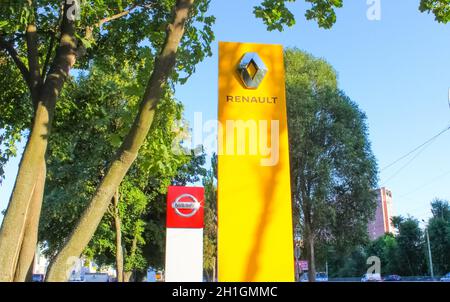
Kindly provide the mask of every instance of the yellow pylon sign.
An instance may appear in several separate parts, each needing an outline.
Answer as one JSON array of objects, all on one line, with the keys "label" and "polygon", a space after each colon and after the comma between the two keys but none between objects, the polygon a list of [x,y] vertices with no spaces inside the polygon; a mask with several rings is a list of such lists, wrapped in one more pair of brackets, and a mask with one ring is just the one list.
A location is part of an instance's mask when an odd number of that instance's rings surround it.
[{"label": "yellow pylon sign", "polygon": [[285,80],[282,45],[219,42],[219,72],[218,187],[218,281],[294,281],[294,268],[292,214],[290,182],[288,133],[286,111]]}]

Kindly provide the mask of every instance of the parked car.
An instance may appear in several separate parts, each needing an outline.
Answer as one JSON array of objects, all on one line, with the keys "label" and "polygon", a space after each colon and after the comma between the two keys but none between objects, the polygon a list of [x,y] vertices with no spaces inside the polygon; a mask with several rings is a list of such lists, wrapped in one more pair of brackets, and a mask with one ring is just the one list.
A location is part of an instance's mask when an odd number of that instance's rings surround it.
[{"label": "parked car", "polygon": [[381,282],[382,280],[381,275],[378,273],[374,273],[370,274],[364,274],[361,279],[361,282]]},{"label": "parked car", "polygon": [[328,275],[326,273],[322,272],[318,272],[317,274],[316,272],[316,281],[319,282],[328,282]]},{"label": "parked car", "polygon": [[439,279],[441,280],[439,281],[446,282],[450,282],[450,273],[448,273]]},{"label": "parked car", "polygon": [[401,281],[401,277],[398,275],[389,275],[385,277],[384,280],[385,281]]},{"label": "parked car", "polygon": [[32,282],[44,282],[44,275],[42,274],[33,274],[32,277]]},{"label": "parked car", "polygon": [[422,276],[424,277],[419,277],[415,280],[417,281],[424,282],[428,282],[437,281],[437,279],[435,278],[430,277],[432,276]]},{"label": "parked car", "polygon": [[[328,277],[326,273],[322,272],[317,272],[316,275],[316,282],[328,282]],[[300,278],[300,282],[309,282],[308,278],[308,274],[307,273],[303,273]]]},{"label": "parked car", "polygon": [[109,282],[109,275],[106,273],[85,273],[83,277],[85,283],[86,282]]}]

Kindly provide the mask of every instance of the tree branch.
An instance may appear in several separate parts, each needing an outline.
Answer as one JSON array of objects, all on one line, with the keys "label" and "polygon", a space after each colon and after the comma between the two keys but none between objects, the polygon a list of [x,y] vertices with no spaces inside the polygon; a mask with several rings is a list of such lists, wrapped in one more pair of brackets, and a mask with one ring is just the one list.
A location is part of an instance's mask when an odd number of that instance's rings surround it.
[{"label": "tree branch", "polygon": [[128,9],[114,15],[107,17],[104,18],[100,20],[92,26],[87,27],[86,30],[85,38],[91,38],[94,28],[99,28],[106,23],[110,22],[114,20],[119,19],[128,15],[138,8],[145,8],[147,9],[153,7],[155,3],[152,3],[148,4],[137,4],[133,5],[129,8]]},{"label": "tree branch", "polygon": [[39,88],[42,84],[42,80],[40,72],[39,57],[37,35],[36,26],[33,24],[28,24],[26,31],[26,36],[27,52],[29,69],[30,89],[33,103],[36,108],[37,102]]},{"label": "tree branch", "polygon": [[148,9],[152,7],[157,3],[154,2],[147,4],[135,4],[130,7],[130,8],[119,13],[102,19],[94,25],[97,27],[101,27],[104,24],[111,21],[121,18],[131,13],[136,9],[139,8],[143,8]]},{"label": "tree branch", "polygon": [[51,56],[53,52],[55,42],[56,38],[56,36],[53,32],[53,35],[51,36],[47,52],[46,56],[42,70],[41,76],[43,80],[45,80],[47,73],[50,60]]},{"label": "tree branch", "polygon": [[66,3],[63,10],[60,30],[61,34],[59,44],[57,48],[55,56],[51,65],[44,83],[42,93],[49,108],[54,108],[55,102],[68,76],[71,69],[74,65],[76,61],[76,56],[77,42],[75,36],[75,29],[74,20],[72,20],[67,16],[70,5]]},{"label": "tree branch", "polygon": [[26,66],[22,61],[19,56],[19,55],[11,42],[6,41],[3,36],[0,35],[0,49],[5,50],[10,56],[20,71],[25,81],[30,88],[30,74],[28,69]]},{"label": "tree branch", "polygon": [[112,16],[101,19],[100,21],[95,24],[96,27],[100,27],[104,24],[111,21],[121,18],[129,14],[139,6],[135,5],[129,9],[121,12]]},{"label": "tree branch", "polygon": [[[111,21],[121,18],[129,14],[135,9],[139,6],[135,5],[133,6],[127,10],[121,12],[112,16],[104,18],[99,21],[92,26],[87,26],[84,38],[85,40],[89,40],[92,39],[93,35],[94,28],[99,28],[104,24]],[[77,50],[76,52],[77,54],[77,58],[83,57],[86,53],[86,49],[84,45],[82,43]]]}]

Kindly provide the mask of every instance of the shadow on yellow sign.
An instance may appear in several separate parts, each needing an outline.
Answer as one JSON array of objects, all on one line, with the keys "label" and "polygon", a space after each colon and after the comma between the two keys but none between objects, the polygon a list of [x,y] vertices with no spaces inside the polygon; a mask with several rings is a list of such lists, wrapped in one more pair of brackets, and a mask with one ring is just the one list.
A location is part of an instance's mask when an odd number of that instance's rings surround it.
[{"label": "shadow on yellow sign", "polygon": [[[294,281],[294,268],[292,214],[290,180],[283,51],[281,45],[271,45],[221,42],[219,46],[219,81],[218,208],[218,281]],[[243,73],[243,68],[247,68],[247,74]]]}]

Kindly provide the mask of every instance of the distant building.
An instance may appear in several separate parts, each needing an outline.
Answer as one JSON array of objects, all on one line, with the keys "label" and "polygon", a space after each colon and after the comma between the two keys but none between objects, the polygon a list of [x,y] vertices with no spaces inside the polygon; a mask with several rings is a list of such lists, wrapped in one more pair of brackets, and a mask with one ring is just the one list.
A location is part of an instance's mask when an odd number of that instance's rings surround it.
[{"label": "distant building", "polygon": [[395,214],[393,206],[392,192],[386,188],[384,187],[377,190],[377,206],[375,216],[373,220],[369,222],[368,227],[369,239],[374,240],[386,233],[394,233],[395,231],[391,221],[391,219]]}]

